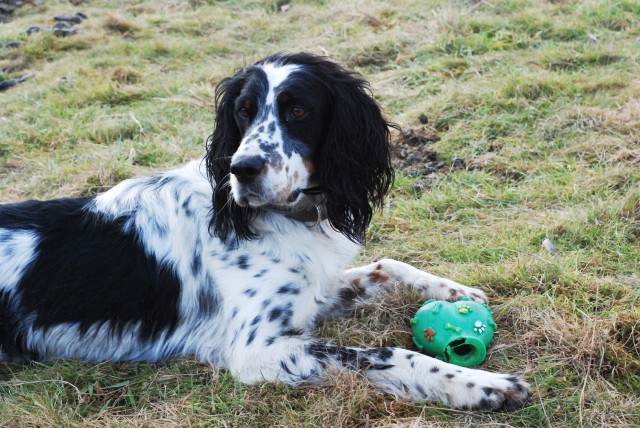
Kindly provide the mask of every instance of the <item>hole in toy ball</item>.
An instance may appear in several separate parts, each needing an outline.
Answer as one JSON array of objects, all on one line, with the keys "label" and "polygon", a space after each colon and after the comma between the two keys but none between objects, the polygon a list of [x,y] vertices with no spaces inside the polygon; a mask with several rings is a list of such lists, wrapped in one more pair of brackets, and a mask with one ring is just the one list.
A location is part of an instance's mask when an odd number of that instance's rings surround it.
[{"label": "hole in toy ball", "polygon": [[466,356],[470,354],[475,352],[475,348],[469,345],[465,344],[462,345],[453,347],[453,352],[459,356]]},{"label": "hole in toy ball", "polygon": [[446,357],[446,361],[456,361],[459,363],[466,361],[475,357],[477,350],[473,345],[466,343],[466,339],[462,338],[453,341],[449,343],[448,350],[450,352],[445,352]]},{"label": "hole in toy ball", "polygon": [[466,367],[471,367],[482,363],[486,355],[486,350],[484,344],[476,338],[472,337],[463,337],[451,341],[445,348],[442,357],[443,361]]}]

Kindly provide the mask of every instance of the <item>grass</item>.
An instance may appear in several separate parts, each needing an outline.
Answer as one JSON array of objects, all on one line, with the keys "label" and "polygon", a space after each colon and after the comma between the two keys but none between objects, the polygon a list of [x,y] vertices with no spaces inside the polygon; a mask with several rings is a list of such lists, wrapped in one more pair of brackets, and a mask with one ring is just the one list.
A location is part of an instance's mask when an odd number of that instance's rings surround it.
[{"label": "grass", "polygon": [[[311,0],[296,2],[261,0],[131,2],[98,0],[75,7],[63,0],[50,0],[39,6],[23,6],[1,30],[0,45],[20,39],[19,49],[0,49],[1,80],[32,73],[36,76],[0,95],[0,202],[95,194],[128,177],[164,169],[203,155],[204,141],[212,129],[212,94],[216,83],[239,67],[274,52],[303,50],[330,56],[365,75],[390,119],[407,128],[416,128],[423,113],[442,139],[433,145],[441,161],[450,163],[455,156],[466,160],[467,170],[436,173],[426,188],[401,171],[384,211],[376,217],[359,264],[390,256],[489,292],[499,329],[484,369],[522,372],[534,388],[530,406],[511,414],[462,412],[435,405],[408,404],[376,392],[356,374],[335,374],[322,385],[297,390],[279,385],[242,386],[224,372],[216,372],[189,359],[162,365],[59,362],[23,365],[0,364],[0,425],[9,427],[318,426],[420,426],[627,427],[640,425],[640,78],[640,8],[634,0],[373,1],[346,2]],[[378,299],[377,304],[349,319],[322,326],[317,333],[339,343],[370,346],[387,345],[412,347],[407,321],[422,302],[414,292],[404,291]],[[31,24],[51,28],[53,15],[79,12],[88,14],[78,35],[60,39],[48,33],[22,34]],[[560,250],[556,256],[549,255],[540,244],[548,236]]]}]

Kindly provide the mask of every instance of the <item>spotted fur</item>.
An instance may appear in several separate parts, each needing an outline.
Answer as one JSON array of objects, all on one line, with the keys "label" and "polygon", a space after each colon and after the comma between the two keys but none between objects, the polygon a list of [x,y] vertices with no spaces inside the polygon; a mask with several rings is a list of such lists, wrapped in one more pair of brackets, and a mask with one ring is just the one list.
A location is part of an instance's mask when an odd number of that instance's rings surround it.
[{"label": "spotted fur", "polygon": [[[389,162],[389,127],[361,78],[326,59],[304,54],[272,56],[224,80],[217,89],[216,129],[210,138],[206,158],[157,176],[127,180],[95,198],[31,201],[0,207],[0,359],[7,361],[73,359],[96,361],[162,361],[186,355],[230,371],[246,384],[268,381],[297,385],[319,381],[328,370],[361,370],[370,382],[385,392],[413,401],[437,401],[464,409],[513,409],[524,405],[529,386],[518,376],[455,367],[424,355],[397,348],[367,349],[329,344],[311,336],[314,326],[328,318],[344,316],[383,290],[401,286],[415,287],[427,298],[455,300],[467,295],[477,301],[486,301],[485,293],[387,259],[363,267],[347,269],[347,264],[356,256],[375,207],[380,205],[394,175]],[[307,211],[319,218],[306,222]]]}]

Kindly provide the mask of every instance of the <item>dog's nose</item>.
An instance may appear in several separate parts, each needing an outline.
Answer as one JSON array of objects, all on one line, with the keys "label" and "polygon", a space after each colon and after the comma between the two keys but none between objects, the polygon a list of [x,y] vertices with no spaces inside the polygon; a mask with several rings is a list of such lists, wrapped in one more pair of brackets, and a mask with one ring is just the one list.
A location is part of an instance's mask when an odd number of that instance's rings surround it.
[{"label": "dog's nose", "polygon": [[267,162],[261,156],[245,156],[234,160],[233,161],[230,168],[230,172],[236,177],[239,182],[244,183],[248,183],[255,179],[263,170]]}]

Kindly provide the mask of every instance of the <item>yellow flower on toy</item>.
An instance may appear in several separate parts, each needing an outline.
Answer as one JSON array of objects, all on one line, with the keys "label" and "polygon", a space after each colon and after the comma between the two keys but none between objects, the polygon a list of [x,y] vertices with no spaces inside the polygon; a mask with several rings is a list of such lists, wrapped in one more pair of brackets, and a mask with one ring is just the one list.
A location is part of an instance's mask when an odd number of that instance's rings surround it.
[{"label": "yellow flower on toy", "polygon": [[466,314],[472,312],[473,310],[471,306],[467,305],[462,305],[458,307],[458,312],[462,314]]}]

